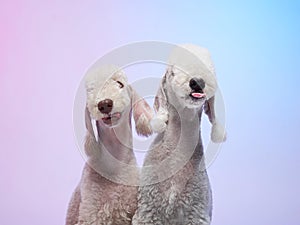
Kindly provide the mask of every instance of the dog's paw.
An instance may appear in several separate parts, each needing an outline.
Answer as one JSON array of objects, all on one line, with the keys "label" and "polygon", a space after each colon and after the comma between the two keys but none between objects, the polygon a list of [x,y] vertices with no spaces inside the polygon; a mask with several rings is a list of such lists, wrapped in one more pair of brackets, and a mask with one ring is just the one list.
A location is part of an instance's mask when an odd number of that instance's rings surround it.
[{"label": "dog's paw", "polygon": [[154,117],[151,121],[150,124],[152,128],[153,131],[157,133],[161,133],[165,131],[166,127],[166,124],[164,120],[158,117]]},{"label": "dog's paw", "polygon": [[216,123],[214,124],[213,125],[211,131],[211,140],[215,143],[220,143],[226,141],[226,132],[224,128],[221,124],[217,123]]}]

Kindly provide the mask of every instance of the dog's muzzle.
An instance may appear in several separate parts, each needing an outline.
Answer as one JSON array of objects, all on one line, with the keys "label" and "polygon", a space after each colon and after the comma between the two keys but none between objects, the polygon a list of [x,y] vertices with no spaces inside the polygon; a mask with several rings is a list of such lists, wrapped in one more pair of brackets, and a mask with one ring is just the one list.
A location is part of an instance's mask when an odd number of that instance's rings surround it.
[{"label": "dog's muzzle", "polygon": [[121,113],[119,112],[111,113],[113,108],[113,101],[110,99],[104,99],[98,103],[98,109],[101,113],[105,115],[102,119],[103,123],[107,125],[111,125],[116,122],[121,118]]},{"label": "dog's muzzle", "polygon": [[190,96],[191,98],[196,100],[200,99],[205,98],[206,95],[203,90],[205,88],[205,84],[204,80],[200,78],[201,79],[197,78],[192,78],[189,83],[189,85],[192,90],[190,94]]},{"label": "dog's muzzle", "polygon": [[106,125],[112,125],[112,124],[117,122],[121,117],[121,113],[117,112],[112,114],[107,114],[107,116],[103,117],[102,120]]}]

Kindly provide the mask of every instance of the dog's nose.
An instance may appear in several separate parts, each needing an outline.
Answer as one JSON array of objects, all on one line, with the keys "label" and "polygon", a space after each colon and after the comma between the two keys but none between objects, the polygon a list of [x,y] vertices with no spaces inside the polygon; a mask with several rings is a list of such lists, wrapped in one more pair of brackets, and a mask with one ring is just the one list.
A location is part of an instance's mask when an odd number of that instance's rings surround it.
[{"label": "dog's nose", "polygon": [[111,112],[112,110],[113,105],[113,101],[110,99],[106,99],[101,101],[98,103],[98,108],[101,113],[103,113],[107,114]]},{"label": "dog's nose", "polygon": [[204,87],[205,89],[205,84],[204,80],[200,78],[201,79],[197,78],[192,78],[189,83],[189,87],[190,86],[192,90],[196,91],[203,92]]}]

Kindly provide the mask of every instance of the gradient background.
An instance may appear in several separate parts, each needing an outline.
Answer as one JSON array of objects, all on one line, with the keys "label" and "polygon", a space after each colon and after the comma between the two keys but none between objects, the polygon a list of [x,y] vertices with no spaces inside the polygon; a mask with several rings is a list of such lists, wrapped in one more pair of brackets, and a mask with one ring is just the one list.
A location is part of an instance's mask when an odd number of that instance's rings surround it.
[{"label": "gradient background", "polygon": [[0,177],[0,220],[3,225],[27,224],[34,225],[55,225],[63,224],[70,195],[79,180],[84,162],[77,149],[73,133],[72,114],[73,101],[77,88],[84,73],[89,65],[102,55],[114,48],[132,41],[157,40],[175,43],[184,43],[189,42],[207,47],[213,56],[226,105],[228,140],[223,146],[218,158],[209,170],[214,196],[214,210],[213,225],[300,225],[300,150],[299,146],[300,108],[299,90],[300,76],[300,3],[296,1],[247,1],[190,1],[186,4],[179,1],[153,1],[149,2],[131,1],[127,3],[112,1],[32,1],[0,1],[0,22],[1,26],[0,59],[1,138]]}]

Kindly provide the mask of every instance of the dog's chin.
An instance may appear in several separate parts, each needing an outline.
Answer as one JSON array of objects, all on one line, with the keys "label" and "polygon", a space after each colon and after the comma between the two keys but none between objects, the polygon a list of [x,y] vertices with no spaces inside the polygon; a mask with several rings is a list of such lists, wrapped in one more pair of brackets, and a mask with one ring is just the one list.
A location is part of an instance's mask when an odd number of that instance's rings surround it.
[{"label": "dog's chin", "polygon": [[116,113],[109,114],[104,116],[104,117],[101,118],[102,123],[106,126],[109,127],[113,127],[117,126],[120,122],[122,114],[120,112],[116,112]]},{"label": "dog's chin", "polygon": [[198,108],[202,107],[206,99],[206,97],[205,96],[201,97],[194,97],[191,95],[187,95],[185,99],[185,103],[187,108]]}]

